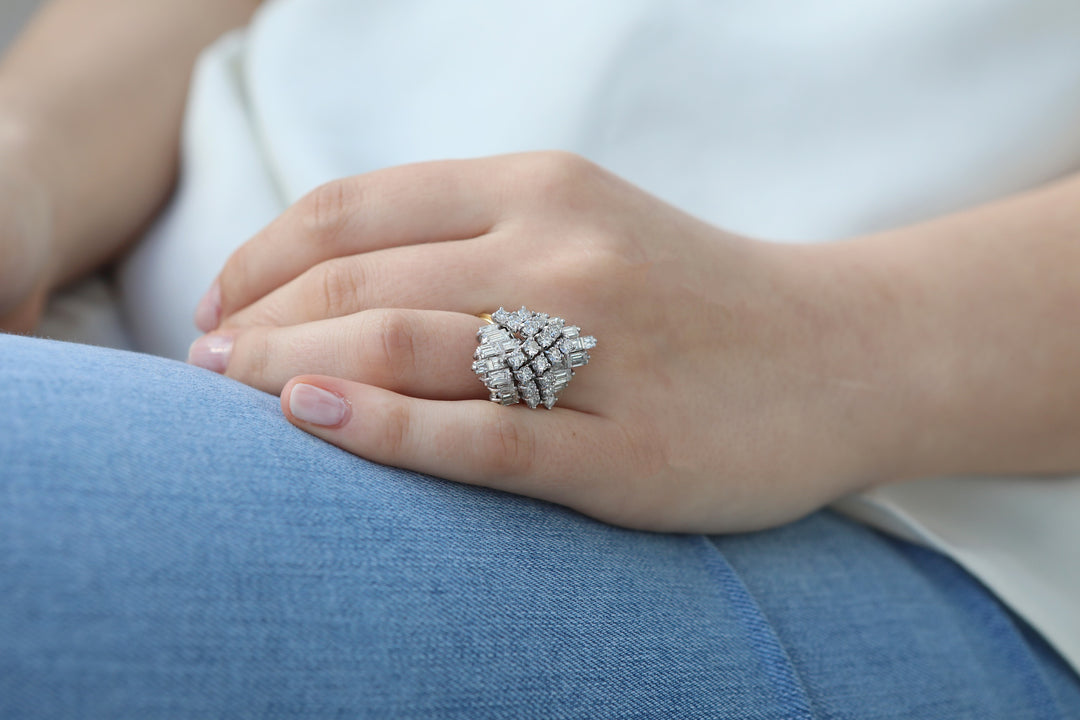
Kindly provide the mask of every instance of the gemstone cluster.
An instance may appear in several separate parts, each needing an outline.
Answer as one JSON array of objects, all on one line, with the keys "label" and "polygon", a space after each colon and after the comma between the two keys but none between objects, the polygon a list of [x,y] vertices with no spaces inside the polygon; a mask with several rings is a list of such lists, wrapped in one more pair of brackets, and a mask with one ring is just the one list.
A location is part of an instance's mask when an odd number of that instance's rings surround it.
[{"label": "gemstone cluster", "polygon": [[541,405],[549,409],[555,405],[559,394],[569,383],[577,368],[586,365],[590,359],[589,351],[597,345],[595,337],[581,335],[578,326],[566,325],[564,319],[530,311],[524,306],[512,312],[501,307],[491,315],[492,323],[480,328],[477,334],[478,346],[474,354],[473,370],[488,389],[491,400],[507,406],[522,402],[534,409]]}]

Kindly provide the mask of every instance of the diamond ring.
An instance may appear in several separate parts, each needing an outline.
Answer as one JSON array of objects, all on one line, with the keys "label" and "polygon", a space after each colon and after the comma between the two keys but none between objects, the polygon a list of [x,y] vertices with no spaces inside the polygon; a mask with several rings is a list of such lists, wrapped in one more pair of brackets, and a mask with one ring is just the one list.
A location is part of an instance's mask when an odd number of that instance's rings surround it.
[{"label": "diamond ring", "polygon": [[570,382],[576,368],[586,365],[591,360],[588,352],[598,344],[595,337],[581,335],[578,326],[566,325],[564,319],[530,311],[523,306],[519,311],[510,312],[501,307],[489,316],[481,315],[488,323],[477,331],[478,346],[474,354],[473,370],[488,389],[492,401],[506,406],[522,402],[534,409],[542,404],[549,409],[555,405],[559,394]]}]

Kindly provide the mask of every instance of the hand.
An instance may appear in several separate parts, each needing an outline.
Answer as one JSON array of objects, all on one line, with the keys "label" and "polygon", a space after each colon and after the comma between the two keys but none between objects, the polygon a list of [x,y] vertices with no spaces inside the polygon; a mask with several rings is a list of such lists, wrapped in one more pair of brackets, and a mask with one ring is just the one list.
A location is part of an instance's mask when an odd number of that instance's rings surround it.
[{"label": "hand", "polygon": [[[554,501],[613,524],[653,530],[724,532],[761,528],[791,520],[867,483],[900,473],[905,435],[896,348],[885,341],[889,302],[844,250],[845,245],[797,246],[765,243],[729,234],[691,218],[582,159],[559,152],[405,166],[327,184],[299,202],[233,254],[196,314],[205,336],[192,347],[192,361],[282,397],[283,412],[299,427],[370,460]],[[558,314],[600,343],[551,411],[495,405],[470,368],[480,314],[502,305]]]}]

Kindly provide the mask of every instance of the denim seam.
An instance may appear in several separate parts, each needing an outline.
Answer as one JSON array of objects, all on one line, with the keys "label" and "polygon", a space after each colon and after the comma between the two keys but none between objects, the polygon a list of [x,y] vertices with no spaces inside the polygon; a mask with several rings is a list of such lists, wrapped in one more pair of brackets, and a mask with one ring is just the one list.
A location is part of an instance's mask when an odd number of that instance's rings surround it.
[{"label": "denim seam", "polygon": [[789,706],[790,720],[814,720],[817,716],[811,705],[810,697],[794,664],[769,620],[735,569],[726,559],[709,536],[699,536],[698,542],[702,550],[703,561],[711,575],[716,577],[723,599],[739,608],[738,616],[743,620],[751,639],[750,644],[757,654],[765,675],[776,687],[780,699]]}]

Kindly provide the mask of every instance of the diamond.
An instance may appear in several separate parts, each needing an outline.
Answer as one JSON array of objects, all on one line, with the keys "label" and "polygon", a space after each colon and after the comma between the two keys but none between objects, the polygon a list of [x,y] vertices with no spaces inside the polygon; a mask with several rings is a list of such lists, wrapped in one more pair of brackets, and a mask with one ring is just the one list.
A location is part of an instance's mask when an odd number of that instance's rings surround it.
[{"label": "diamond", "polygon": [[506,369],[500,369],[488,373],[488,380],[490,384],[499,386],[504,385],[512,385],[512,381],[510,371]]},{"label": "diamond", "polygon": [[545,348],[550,346],[561,334],[561,327],[548,323],[550,324],[545,325],[537,337],[537,341]]},{"label": "diamond", "polygon": [[563,353],[557,348],[553,347],[546,352],[546,355],[553,365],[557,365],[563,362],[564,358]]},{"label": "diamond", "polygon": [[588,363],[590,358],[589,354],[583,350],[575,350],[569,354],[569,363],[571,368],[575,368],[580,367]]},{"label": "diamond", "polygon": [[501,307],[492,314],[492,320],[499,325],[505,325],[511,314],[502,307]]},{"label": "diamond", "polygon": [[493,358],[501,355],[501,349],[496,345],[489,343],[483,343],[474,352],[474,358],[478,360]]},{"label": "diamond", "polygon": [[521,398],[532,410],[538,405],[541,398],[541,394],[534,383],[528,382],[522,384],[519,389]]},{"label": "diamond", "polygon": [[512,405],[517,403],[519,399],[516,389],[512,387],[506,388],[499,388],[490,392],[490,399],[503,405]]},{"label": "diamond", "polygon": [[581,346],[583,350],[589,350],[595,348],[597,344],[596,338],[592,336],[582,336],[579,341]]},{"label": "diamond", "polygon": [[580,328],[576,326],[567,326],[562,329],[562,334],[561,332],[563,338],[575,338],[579,336],[580,332]]},{"label": "diamond", "polygon": [[498,342],[509,336],[505,328],[495,325],[485,325],[478,330],[478,338],[481,341],[489,341]]},{"label": "diamond", "polygon": [[567,386],[573,374],[572,370],[568,368],[562,368],[558,369],[553,369],[544,376],[550,378],[551,382],[551,387],[554,392],[558,393]]},{"label": "diamond", "polygon": [[504,323],[507,328],[515,332],[521,330],[523,324],[531,317],[531,313],[522,305],[521,309],[508,315],[506,322]]},{"label": "diamond", "polygon": [[522,351],[530,358],[535,356],[541,352],[541,347],[534,339],[530,338],[527,342],[522,345]]},{"label": "diamond", "polygon": [[505,368],[505,364],[501,358],[489,358],[491,359],[478,360],[473,363],[473,370],[478,374],[483,374],[493,372]]},{"label": "diamond", "polygon": [[547,316],[542,314],[534,314],[522,324],[521,332],[526,335],[533,335],[539,331],[543,327],[544,327],[547,320]]},{"label": "diamond", "polygon": [[524,366],[515,372],[515,378],[517,382],[522,384],[531,382],[535,378],[535,374],[529,366]]},{"label": "diamond", "polygon": [[515,370],[517,370],[527,362],[527,358],[520,350],[516,350],[506,357],[506,362]]},{"label": "diamond", "polygon": [[550,361],[543,355],[538,355],[533,361],[531,365],[535,372],[542,375],[551,365]]}]

